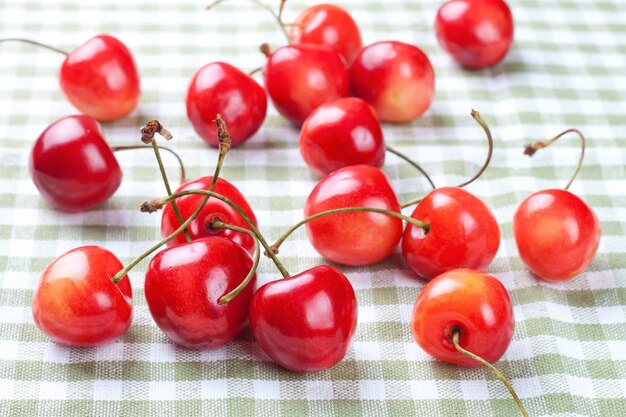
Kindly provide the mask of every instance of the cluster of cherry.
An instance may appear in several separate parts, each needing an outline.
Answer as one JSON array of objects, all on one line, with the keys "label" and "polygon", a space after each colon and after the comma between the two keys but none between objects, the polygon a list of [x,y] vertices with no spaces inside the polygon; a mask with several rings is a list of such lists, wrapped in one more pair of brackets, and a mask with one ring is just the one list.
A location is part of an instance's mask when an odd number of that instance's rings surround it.
[{"label": "cluster of cherry", "polygon": [[[71,346],[95,346],[113,341],[126,332],[132,319],[131,288],[127,272],[166,243],[170,246],[153,257],[145,276],[145,296],[154,321],[173,342],[192,349],[216,348],[234,340],[248,320],[258,345],[280,366],[299,372],[328,369],[344,358],[357,324],[357,300],[347,276],[332,266],[317,266],[291,277],[277,257],[279,247],[295,229],[305,224],[311,244],[326,261],[353,266],[371,265],[387,258],[400,242],[405,260],[418,277],[430,281],[417,297],[411,326],[417,343],[439,360],[471,366],[489,365],[502,357],[512,338],[514,323],[511,301],[501,282],[484,272],[495,257],[500,243],[500,227],[486,204],[463,188],[482,174],[491,159],[493,145],[490,130],[477,112],[471,114],[486,133],[490,149],[484,165],[472,179],[453,187],[434,188],[427,196],[401,204],[382,169],[386,150],[402,157],[425,174],[416,163],[384,143],[380,121],[409,122],[429,108],[434,94],[434,71],[426,55],[417,47],[392,40],[362,47],[360,31],[348,11],[326,4],[307,8],[290,26],[282,23],[283,0],[277,14],[271,9],[290,43],[271,53],[267,44],[261,48],[268,58],[263,70],[265,90],[249,75],[225,63],[211,63],[198,70],[189,86],[186,111],[197,134],[220,150],[214,175],[188,181],[172,194],[160,158],[155,133],[171,139],[171,134],[155,119],[142,128],[142,140],[153,145],[169,196],[142,204],[142,211],[152,212],[163,208],[161,231],[165,238],[125,267],[107,250],[92,246],[74,249],[53,261],[43,273],[33,300],[34,321],[49,338]],[[113,194],[121,182],[120,169],[95,120],[114,120],[132,111],[139,97],[139,80],[133,60],[125,46],[110,36],[97,36],[67,56],[61,70],[61,86],[71,102],[86,115],[63,118],[45,130],[32,149],[31,170],[35,184],[51,205],[66,212],[92,209]],[[305,163],[323,178],[311,192],[304,208],[306,218],[289,229],[271,246],[260,232],[253,212],[242,194],[219,175],[226,153],[252,136],[263,123],[267,106],[266,90],[279,112],[301,128],[300,149]],[[513,218],[513,231],[522,261],[541,279],[560,282],[578,276],[591,262],[599,245],[600,227],[596,215],[582,200],[566,190],[581,167],[585,141],[580,131],[569,129],[550,140],[527,146],[528,155],[573,131],[582,141],[581,159],[565,190],[543,190],[523,200]],[[513,26],[511,12],[502,0],[451,0],[440,7],[435,26],[440,44],[467,68],[493,66],[505,56],[512,42]],[[253,289],[262,247],[284,278]],[[103,81],[113,64],[124,76],[116,91]],[[401,208],[417,204],[411,216],[402,215]],[[523,407],[508,382],[504,381],[524,413]]]}]

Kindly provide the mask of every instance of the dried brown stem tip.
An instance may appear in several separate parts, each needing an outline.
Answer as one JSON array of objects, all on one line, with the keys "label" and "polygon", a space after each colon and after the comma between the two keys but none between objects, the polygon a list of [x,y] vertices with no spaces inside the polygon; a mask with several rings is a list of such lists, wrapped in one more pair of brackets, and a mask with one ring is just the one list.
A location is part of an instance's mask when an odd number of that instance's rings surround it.
[{"label": "dried brown stem tip", "polygon": [[141,212],[148,213],[153,213],[161,209],[162,209],[164,204],[158,199],[153,199],[155,200],[150,200],[145,202],[141,204],[140,209]]},{"label": "dried brown stem tip", "polygon": [[217,127],[217,134],[219,142],[219,154],[224,155],[229,151],[231,147],[232,141],[231,137],[227,129],[226,124],[219,113],[214,121]]},{"label": "dried brown stem tip", "polygon": [[537,151],[546,147],[548,145],[544,142],[536,142],[525,146],[524,153],[524,154],[529,156],[533,156]]},{"label": "dried brown stem tip", "polygon": [[259,50],[267,57],[271,56],[271,52],[269,44],[265,43],[262,43],[264,44],[260,45]]},{"label": "dried brown stem tip", "polygon": [[140,128],[141,138],[142,142],[148,144],[152,143],[155,134],[158,133],[162,136],[168,141],[173,138],[172,134],[166,129],[162,125],[158,120],[152,119],[147,124]]}]

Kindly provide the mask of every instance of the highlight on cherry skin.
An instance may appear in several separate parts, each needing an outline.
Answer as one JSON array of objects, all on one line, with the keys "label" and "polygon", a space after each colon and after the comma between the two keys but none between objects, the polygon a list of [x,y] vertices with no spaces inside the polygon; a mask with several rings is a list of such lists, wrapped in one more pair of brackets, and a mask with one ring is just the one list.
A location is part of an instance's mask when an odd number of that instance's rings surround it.
[{"label": "highlight on cherry skin", "polygon": [[211,146],[217,147],[219,142],[213,121],[219,113],[228,125],[232,141],[232,146],[236,147],[248,140],[261,126],[266,116],[267,104],[267,98],[264,90],[252,77],[229,64],[221,62],[213,62],[202,67],[194,75],[189,85],[186,100],[187,115],[197,134]]},{"label": "highlight on cherry skin", "polygon": [[514,26],[513,18],[510,8],[504,0],[450,0],[439,7],[435,22],[435,30],[439,44],[445,50],[462,66],[472,69],[480,69],[494,66],[505,58],[513,42]]},{"label": "highlight on cherry skin", "polygon": [[[210,198],[202,209],[198,217],[193,220],[187,229],[192,240],[213,236],[222,236],[239,244],[251,254],[255,251],[255,239],[244,233],[226,229],[212,229],[209,224],[218,217],[222,222],[250,230],[249,225],[234,208],[216,198]],[[252,209],[245,198],[237,188],[225,179],[219,177],[213,191],[230,199],[246,213],[255,226],[257,226],[257,220]],[[175,202],[181,213],[183,221],[189,219],[205,197],[196,193],[176,198]],[[174,232],[181,225],[171,204],[167,204],[163,209],[161,220],[161,233],[164,238]],[[181,185],[174,193],[190,190],[209,190],[214,176],[205,176],[194,180],[191,180]],[[168,246],[175,246],[186,242],[184,233],[179,233],[174,239],[168,242]]]},{"label": "highlight on cherry skin", "polygon": [[416,46],[397,41],[381,41],[365,47],[359,53],[352,64],[350,70],[351,94],[366,101],[375,109],[380,120],[384,122],[403,123],[409,122],[419,117],[430,107],[435,95],[435,76],[433,68],[426,54]]},{"label": "highlight on cherry skin", "polygon": [[312,268],[293,276],[270,282],[262,286],[254,293],[250,306],[250,326],[257,342],[266,354],[277,364],[291,371],[300,372],[316,371],[331,368],[344,358],[356,328],[358,311],[356,296],[351,284],[343,273],[332,267],[323,265]]},{"label": "highlight on cherry skin", "polygon": [[90,116],[82,115],[66,116],[48,126],[37,139],[31,151],[29,164],[32,180],[44,199],[56,209],[66,212],[78,212],[92,209],[107,200],[120,186],[122,179],[122,172],[112,150],[105,140],[99,123]]},{"label": "highlight on cherry skin", "polygon": [[336,5],[330,4],[316,4],[301,11],[290,28],[289,36],[292,45],[307,44],[312,44],[328,46],[340,53],[348,65],[352,63],[358,53],[362,48],[362,38],[358,26],[348,11]]},{"label": "highlight on cherry skin", "polygon": [[41,276],[33,298],[32,311],[35,324],[45,335],[54,341],[63,345],[88,347],[104,345],[117,339],[125,333],[131,324],[133,310],[131,285],[127,275],[115,284],[111,278],[123,268],[121,263],[116,256],[107,250],[96,246],[83,246],[72,250],[60,256],[47,266]]},{"label": "highlight on cherry skin", "polygon": [[[305,224],[310,243],[325,260],[348,266],[361,266],[373,264],[384,260],[394,251],[400,240],[402,233],[402,220],[385,214],[364,212],[350,212],[337,214],[315,219]],[[370,207],[388,210],[399,213],[400,207],[397,197],[386,174],[378,168],[367,165],[354,165],[342,168],[328,175],[317,184],[308,197],[303,210],[306,218],[321,212],[344,207]]]},{"label": "highlight on cherry skin", "polygon": [[300,132],[299,143],[300,152],[305,162],[317,175],[324,176],[345,166],[365,164],[380,168],[383,164],[385,159],[385,145],[382,128],[373,109],[367,102],[355,97],[348,97],[321,105],[310,114],[305,121]]}]

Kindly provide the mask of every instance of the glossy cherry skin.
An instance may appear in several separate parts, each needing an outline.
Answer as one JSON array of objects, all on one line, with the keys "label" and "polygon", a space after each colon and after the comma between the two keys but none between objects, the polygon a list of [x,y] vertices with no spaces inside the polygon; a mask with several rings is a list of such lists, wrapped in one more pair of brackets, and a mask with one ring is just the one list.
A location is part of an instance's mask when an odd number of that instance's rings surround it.
[{"label": "glossy cherry skin", "polygon": [[504,286],[493,276],[477,271],[466,269],[457,269],[446,272],[430,281],[422,290],[417,298],[413,309],[411,327],[416,342],[428,353],[437,359],[450,363],[473,367],[481,367],[480,363],[459,353],[454,346],[452,336],[455,328],[460,329],[459,343],[461,347],[479,356],[490,363],[496,362],[503,355],[510,343],[514,330],[514,320],[511,300]]},{"label": "glossy cherry skin", "polygon": [[382,129],[374,111],[369,104],[359,98],[344,98],[322,105],[312,112],[305,121],[302,127],[299,140],[300,152],[307,165],[318,175],[323,176],[346,166],[364,164],[379,167],[383,165],[385,157],[385,146]]},{"label": "glossy cherry skin", "polygon": [[67,212],[76,212],[88,210],[97,206],[108,199],[120,186],[122,179],[122,171],[111,149],[103,137],[99,122],[88,116],[81,115],[65,117],[55,122],[45,129],[35,142],[30,155],[30,171],[32,179],[42,196],[56,209]]},{"label": "glossy cherry skin", "polygon": [[356,328],[358,311],[355,293],[350,283],[344,274],[332,267],[323,265],[312,268],[294,276],[267,283],[258,289],[252,298],[250,306],[250,326],[257,342],[266,354],[277,364],[296,373],[329,369],[342,360],[346,353]]},{"label": "glossy cherry skin", "polygon": [[[361,266],[377,263],[385,259],[392,253],[399,242],[402,234],[402,220],[382,213],[348,212],[329,215],[311,221],[305,224],[309,240],[318,253],[326,260],[344,265]],[[354,165],[337,170],[320,181],[310,194],[305,204],[304,213],[306,217],[328,210],[345,207],[367,207],[385,209],[400,213],[400,208],[397,198],[385,173],[378,168],[365,165]]]},{"label": "glossy cherry skin", "polygon": [[514,26],[512,14],[506,2],[499,0],[450,0],[440,7],[436,17],[435,26],[436,35],[440,45],[445,50],[458,62],[467,68],[476,69],[494,66],[504,58],[509,50],[513,41]]},{"label": "glossy cherry skin", "polygon": [[122,118],[129,114],[136,106],[140,97],[140,78],[133,58],[127,47],[114,37],[107,35],[99,35],[90,39],[66,56],[60,70],[60,86],[68,100],[82,113],[101,121],[110,121]]},{"label": "glossy cherry skin", "polygon": [[279,48],[269,56],[263,71],[266,89],[276,108],[280,113],[294,124],[300,126],[312,111],[323,104],[349,95],[349,74],[346,64],[337,52],[327,47],[305,44],[307,45],[290,45]]},{"label": "glossy cherry skin", "polygon": [[330,4],[318,4],[305,9],[299,14],[291,28],[290,33],[291,45],[308,44],[325,45],[339,52],[348,64],[352,62],[362,47],[362,40],[360,31],[356,23],[349,13],[344,9],[338,6]]},{"label": "glossy cherry skin", "polygon": [[535,275],[547,281],[566,281],[579,275],[590,265],[597,251],[601,235],[601,228],[597,216],[585,202],[571,192],[558,189],[538,191],[525,199],[518,208],[513,218],[513,232],[521,259]]},{"label": "glossy cherry skin", "polygon": [[125,333],[131,324],[133,308],[132,303],[132,292],[129,278],[125,275],[116,285],[110,279],[124,268],[117,257],[105,249],[95,246],[84,246],[72,250],[60,256],[47,266],[42,274],[35,292],[32,304],[33,317],[36,325],[47,337],[60,344],[85,347],[104,345],[117,339]]},{"label": "glossy cherry skin", "polygon": [[[244,219],[229,205],[211,196],[197,218],[193,220],[187,229],[193,241],[199,239],[211,236],[221,236],[237,243],[244,247],[251,255],[254,251],[255,244],[253,238],[247,234],[225,229],[212,229],[208,226],[215,218],[219,218],[222,222],[235,226],[250,229]],[[214,191],[233,201],[247,214],[256,227],[257,221],[251,208],[245,198],[235,186],[222,178],[218,178]],[[175,201],[184,220],[188,219],[196,210],[205,196],[196,194],[178,197]],[[163,237],[170,236],[181,224],[178,220],[171,204],[167,204],[163,210],[161,222],[161,232]],[[178,193],[187,190],[209,190],[213,176],[205,176],[182,184],[174,193]],[[182,232],[169,242],[167,246],[172,246],[186,242],[185,236]]]},{"label": "glossy cherry skin", "polygon": [[238,146],[251,137],[261,126],[266,116],[267,104],[267,98],[264,90],[253,78],[227,63],[215,62],[206,65],[198,70],[193,77],[188,88],[186,103],[188,117],[197,134],[209,144],[216,147],[219,145],[214,121],[219,113],[227,124],[232,141],[232,146]]},{"label": "glossy cherry skin", "polygon": [[430,106],[435,94],[435,78],[433,68],[428,58],[419,48],[405,43],[394,41],[383,41],[368,46],[361,50],[352,65],[350,71],[351,88],[352,94],[365,100],[373,106],[380,120],[386,122],[403,123],[412,121],[425,112]]},{"label": "glossy cherry skin", "polygon": [[229,303],[222,305],[218,303],[220,298],[231,291],[243,281],[251,268],[253,263],[250,256],[241,246],[226,238],[214,236],[193,241],[161,251],[152,259],[146,272],[145,283],[145,296],[151,314],[157,325],[173,342],[190,349],[201,350],[223,346],[234,339],[240,332],[246,322],[256,277]]},{"label": "glossy cherry skin", "polygon": [[485,271],[497,253],[500,242],[500,233],[498,225],[491,211],[485,203],[467,191],[456,187],[442,187],[431,192],[418,204],[411,216],[430,225],[429,233],[425,233],[423,229],[407,223],[402,240],[402,252],[408,264],[421,278],[430,279],[452,269],[467,268]]}]

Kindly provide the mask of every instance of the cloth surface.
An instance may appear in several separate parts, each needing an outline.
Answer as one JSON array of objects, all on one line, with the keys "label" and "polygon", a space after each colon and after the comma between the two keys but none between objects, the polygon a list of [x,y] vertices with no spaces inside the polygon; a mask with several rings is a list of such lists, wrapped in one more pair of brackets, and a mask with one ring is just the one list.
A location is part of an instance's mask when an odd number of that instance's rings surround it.
[{"label": "cloth surface", "polygon": [[[492,129],[496,144],[490,168],[468,189],[488,203],[501,226],[501,247],[488,271],[499,278],[512,296],[516,325],[513,341],[497,367],[508,377],[532,416],[626,416],[626,168],[626,3],[622,0],[523,0],[510,2],[515,21],[515,43],[506,60],[495,68],[481,71],[464,71],[437,45],[432,23],[440,0],[347,0],[342,2],[362,28],[364,43],[394,39],[418,45],[428,54],[436,71],[437,97],[427,113],[410,125],[383,125],[387,142],[422,163],[437,185],[455,185],[472,176],[486,157],[485,135],[470,117],[470,108],[479,110]],[[151,150],[117,153],[125,177],[119,190],[107,203],[89,212],[69,215],[52,210],[39,195],[29,176],[29,149],[46,126],[64,116],[77,113],[60,92],[57,76],[63,56],[24,44],[0,44],[0,416],[123,415],[177,415],[462,416],[517,416],[516,406],[503,385],[487,371],[444,364],[429,357],[414,342],[410,332],[411,308],[424,282],[417,279],[404,262],[399,250],[383,263],[367,268],[343,268],[357,292],[360,322],[346,358],[331,370],[296,375],[276,367],[256,345],[249,328],[225,348],[199,352],[186,350],[169,342],[150,318],[143,291],[146,260],[131,272],[135,311],[132,326],[120,340],[101,348],[67,348],[51,342],[34,326],[30,305],[41,272],[55,257],[79,245],[100,245],[114,252],[125,264],[160,238],[160,214],[140,214],[138,204],[165,194]],[[209,12],[202,1],[139,0],[135,1],[0,1],[0,32],[3,37],[25,37],[70,50],[99,33],[113,34],[129,46],[140,69],[143,94],[138,108],[126,119],[102,125],[110,145],[140,144],[137,129],[150,118],[158,118],[176,137],[169,145],[181,154],[191,178],[212,174],[217,154],[196,136],[185,115],[186,86],[194,72],[204,64],[221,59],[247,71],[265,63],[258,44],[283,45],[285,39],[268,13],[249,2],[232,0]],[[577,127],[587,135],[588,145],[584,166],[570,190],[590,204],[602,222],[603,236],[595,260],[586,272],[568,283],[548,284],[534,278],[519,259],[511,230],[512,216],[521,200],[539,189],[563,187],[580,154],[577,137],[569,137],[529,158],[521,154],[526,143],[550,138],[568,127]],[[264,126],[248,143],[229,152],[222,175],[240,189],[254,209],[262,231],[272,241],[301,218],[305,199],[318,180],[299,157],[298,132],[270,106]],[[384,168],[402,202],[427,193],[429,185],[414,169],[388,153]],[[301,228],[282,246],[280,257],[293,274],[322,263]],[[266,258],[259,268],[258,285],[281,276]],[[286,22],[313,1],[293,1],[287,2]],[[175,159],[162,155],[173,183],[178,173]]]}]

